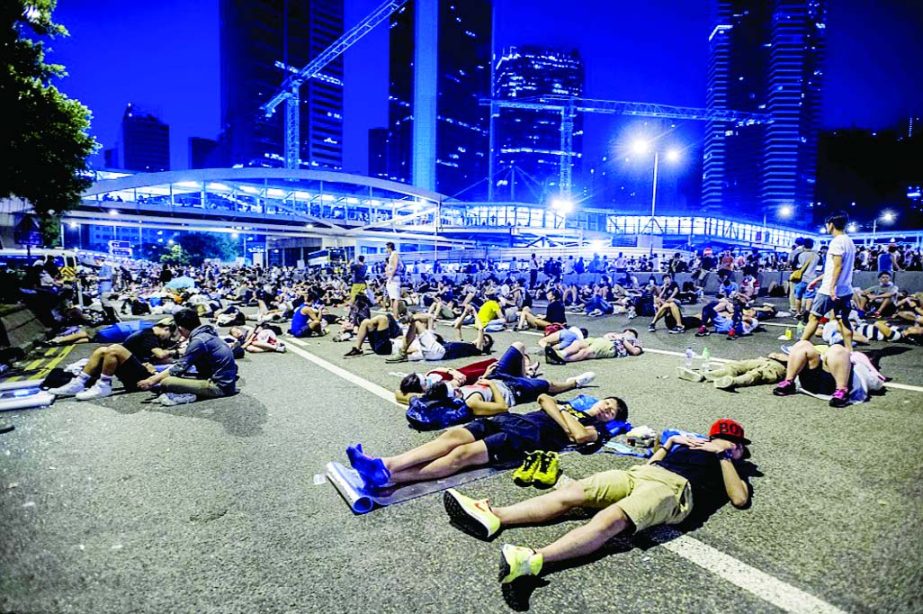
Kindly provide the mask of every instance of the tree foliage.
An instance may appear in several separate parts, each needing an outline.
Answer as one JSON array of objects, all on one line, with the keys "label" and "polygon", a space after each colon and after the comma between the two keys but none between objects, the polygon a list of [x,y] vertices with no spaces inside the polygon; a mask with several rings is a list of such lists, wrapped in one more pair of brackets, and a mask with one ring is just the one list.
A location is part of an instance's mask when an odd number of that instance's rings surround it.
[{"label": "tree foliage", "polygon": [[46,41],[68,35],[67,29],[51,20],[57,0],[3,0],[0,4],[0,107],[4,110],[4,120],[0,122],[0,141],[4,145],[0,185],[0,198],[14,196],[28,201],[40,218],[47,238],[57,235],[57,219],[60,213],[78,205],[83,192],[92,184],[88,168],[88,158],[99,145],[88,133],[91,117],[90,110],[78,101],[68,98],[53,85],[51,81],[67,76],[63,66],[45,62]]},{"label": "tree foliage", "polygon": [[178,242],[189,256],[190,263],[196,266],[200,265],[206,260],[217,260],[225,262],[232,260],[238,256],[238,247],[237,243],[225,235],[202,233],[185,233],[178,238]]},{"label": "tree foliage", "polygon": [[178,244],[174,244],[171,248],[163,252],[160,258],[161,263],[176,266],[187,266],[190,262],[190,258],[188,253],[184,250],[182,246]]}]

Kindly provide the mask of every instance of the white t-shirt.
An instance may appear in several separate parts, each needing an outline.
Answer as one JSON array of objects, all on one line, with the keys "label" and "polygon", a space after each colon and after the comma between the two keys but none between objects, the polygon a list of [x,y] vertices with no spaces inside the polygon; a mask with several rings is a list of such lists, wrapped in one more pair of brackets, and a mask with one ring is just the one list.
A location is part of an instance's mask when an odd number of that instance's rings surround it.
[{"label": "white t-shirt", "polygon": [[829,245],[827,258],[825,262],[822,281],[818,293],[830,296],[832,292],[834,280],[832,278],[834,265],[832,256],[837,255],[842,256],[842,266],[839,277],[836,281],[836,295],[840,297],[852,295],[852,283],[856,249],[852,239],[844,233],[833,238]]}]

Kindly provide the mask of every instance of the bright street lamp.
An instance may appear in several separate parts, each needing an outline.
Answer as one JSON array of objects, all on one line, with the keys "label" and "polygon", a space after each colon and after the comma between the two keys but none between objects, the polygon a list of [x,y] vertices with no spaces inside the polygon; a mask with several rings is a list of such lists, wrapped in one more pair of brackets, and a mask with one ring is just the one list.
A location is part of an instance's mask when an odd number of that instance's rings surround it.
[{"label": "bright street lamp", "polygon": [[566,217],[574,209],[574,202],[566,197],[560,196],[552,199],[550,203],[550,208],[563,218],[562,221],[562,228],[566,228]]},{"label": "bright street lamp", "polygon": [[881,215],[876,217],[873,221],[872,238],[872,242],[874,243],[876,239],[877,231],[877,224],[879,219],[883,222],[889,224],[894,222],[897,216],[891,211],[884,211]]},{"label": "bright street lamp", "polygon": [[794,211],[793,207],[789,205],[785,205],[780,208],[779,213],[780,217],[784,219],[791,217]]},{"label": "bright street lamp", "polygon": [[[660,151],[652,146],[650,141],[642,139],[637,139],[631,143],[631,150],[638,155],[644,155],[653,149],[654,154],[653,165],[652,195],[651,199],[650,232],[650,249],[653,253],[653,237],[656,209],[657,185],[660,155]],[[664,156],[668,162],[674,163],[680,160],[680,150],[676,148],[665,149]]]}]

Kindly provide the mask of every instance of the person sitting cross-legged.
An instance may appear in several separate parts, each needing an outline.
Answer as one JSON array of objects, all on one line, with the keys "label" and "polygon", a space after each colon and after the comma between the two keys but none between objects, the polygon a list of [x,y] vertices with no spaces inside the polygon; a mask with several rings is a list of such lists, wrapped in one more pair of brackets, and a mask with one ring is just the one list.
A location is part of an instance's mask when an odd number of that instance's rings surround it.
[{"label": "person sitting cross-legged", "polygon": [[550,564],[558,564],[594,553],[616,535],[629,534],[655,526],[678,524],[688,517],[694,506],[720,505],[729,500],[736,509],[746,507],[750,499],[750,487],[739,475],[737,464],[748,455],[743,427],[732,419],[719,419],[710,428],[708,440],[679,435],[670,437],[646,464],[637,465],[627,470],[609,470],[572,483],[555,491],[508,506],[493,506],[486,500],[475,500],[451,489],[444,493],[444,505],[453,525],[481,539],[490,539],[505,527],[539,524],[556,520],[577,507],[599,510],[588,523],[570,531],[549,545],[534,549],[508,544],[502,545],[499,569],[499,581],[505,585],[525,576],[537,576]]}]

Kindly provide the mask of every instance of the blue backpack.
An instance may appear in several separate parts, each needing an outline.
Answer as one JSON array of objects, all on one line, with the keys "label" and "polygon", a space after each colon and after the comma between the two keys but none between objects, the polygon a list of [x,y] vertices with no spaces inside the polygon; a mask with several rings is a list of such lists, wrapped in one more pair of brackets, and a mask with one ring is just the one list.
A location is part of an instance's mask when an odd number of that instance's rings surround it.
[{"label": "blue backpack", "polygon": [[406,415],[408,421],[411,427],[421,431],[442,429],[467,422],[473,418],[473,414],[462,399],[455,398],[445,399],[428,399],[418,396],[411,399]]}]

